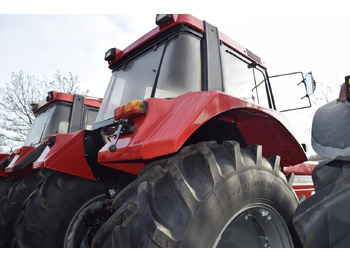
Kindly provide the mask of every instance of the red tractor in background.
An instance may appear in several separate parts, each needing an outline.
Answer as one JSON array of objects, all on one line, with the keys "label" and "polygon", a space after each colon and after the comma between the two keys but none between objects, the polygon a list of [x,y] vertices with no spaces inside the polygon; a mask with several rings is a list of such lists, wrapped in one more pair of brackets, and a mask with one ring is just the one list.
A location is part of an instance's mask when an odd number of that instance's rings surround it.
[{"label": "red tractor in background", "polygon": [[[33,163],[33,167],[49,174],[40,186],[38,192],[27,201],[21,218],[16,225],[14,242],[20,247],[267,247],[291,247],[298,244],[298,236],[293,232],[292,219],[299,200],[292,188],[293,174],[283,175],[283,168],[301,163],[307,160],[303,149],[294,136],[284,115],[276,110],[288,102],[277,100],[277,94],[289,91],[283,84],[280,91],[271,84],[272,79],[258,56],[221,33],[213,25],[189,15],[157,15],[156,21],[157,27],[122,51],[115,48],[110,49],[104,57],[112,71],[112,75],[92,131],[82,130],[66,135],[56,135],[54,143],[49,142],[40,157]],[[299,78],[291,92],[296,94],[296,88],[304,86],[302,98],[310,104],[309,96],[315,88],[311,72],[305,76],[299,72],[290,74]]]},{"label": "red tractor in background", "polygon": [[13,159],[5,169],[6,175],[20,177],[34,170],[32,164],[42,153],[47,145],[54,142],[54,138],[56,134],[63,134],[72,133],[78,130],[91,128],[95,120],[101,103],[101,99],[94,99],[82,96],[52,91],[48,93],[47,100],[32,104],[32,108],[33,112],[36,116],[35,120],[28,134],[23,147],[15,150]]},{"label": "red tractor in background", "polygon": [[296,194],[299,198],[300,201],[309,197],[315,193],[315,191],[312,179],[312,173],[314,169],[318,163],[317,161],[307,161],[293,166],[287,167],[284,168],[284,173],[287,175],[291,173],[295,174],[294,175],[294,180],[292,184],[294,186],[292,186]]},{"label": "red tractor in background", "polygon": [[10,245],[12,238],[12,230],[19,213],[29,197],[33,194],[37,186],[41,184],[43,179],[49,175],[33,169],[33,162],[44,152],[46,147],[54,142],[55,136],[65,134],[73,133],[78,130],[83,129],[91,129],[96,117],[101,103],[101,99],[94,99],[75,94],[76,95],[51,91],[45,100],[31,105],[35,118],[32,126],[27,136],[24,146],[15,150],[12,154],[7,155],[6,161],[2,161],[2,170],[1,174],[0,187],[3,192],[0,204],[0,246],[5,247]]}]

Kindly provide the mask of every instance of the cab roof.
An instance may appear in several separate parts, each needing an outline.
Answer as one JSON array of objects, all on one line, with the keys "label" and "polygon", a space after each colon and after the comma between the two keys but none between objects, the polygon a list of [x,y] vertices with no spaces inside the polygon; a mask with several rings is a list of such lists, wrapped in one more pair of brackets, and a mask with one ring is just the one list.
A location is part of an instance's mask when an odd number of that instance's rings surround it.
[{"label": "cab roof", "polygon": [[[37,103],[35,103],[31,104],[33,113],[35,113],[42,108],[57,101],[63,101],[71,103],[73,103],[74,99],[74,94],[65,93],[53,91],[50,91],[45,99]],[[93,107],[98,108],[100,107],[102,100],[103,99],[95,98],[84,97],[84,105]]]},{"label": "cab roof", "polygon": [[[115,59],[109,61],[109,68],[113,68],[117,61],[121,59],[138,48],[142,46],[159,35],[176,26],[181,25],[186,25],[202,33],[205,33],[204,21],[201,20],[191,15],[187,14],[172,14],[169,22],[165,25],[159,25],[149,32],[140,38],[123,50],[120,50],[116,48],[110,49],[115,51]],[[231,48],[250,60],[256,62],[260,66],[266,69],[264,64],[259,57],[252,52],[224,34],[219,31],[219,37],[220,41]]]}]

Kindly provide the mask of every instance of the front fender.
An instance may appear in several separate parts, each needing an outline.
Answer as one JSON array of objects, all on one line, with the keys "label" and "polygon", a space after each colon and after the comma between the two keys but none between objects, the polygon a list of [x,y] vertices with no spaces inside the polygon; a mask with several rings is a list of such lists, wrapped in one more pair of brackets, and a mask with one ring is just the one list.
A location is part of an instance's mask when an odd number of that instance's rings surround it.
[{"label": "front fender", "polygon": [[22,177],[23,177],[32,172],[32,164],[40,155],[43,151],[45,147],[44,145],[40,144],[35,144],[37,145],[29,146],[23,146],[19,154],[14,154],[11,161],[5,169],[6,174],[11,176]]},{"label": "front fender", "polygon": [[56,134],[55,143],[51,146],[46,146],[46,147],[41,155],[33,164],[34,169],[42,168],[46,168],[55,170],[69,174],[81,177],[92,180],[96,180],[94,175],[90,168],[90,167],[85,158],[84,147],[84,130],[81,130],[67,134]]},{"label": "front fender", "polygon": [[289,124],[282,114],[272,110],[263,108],[249,102],[233,97],[221,92],[215,91],[209,91],[207,92],[193,92],[171,99],[162,99],[152,98],[148,99],[148,110],[146,114],[135,119],[135,133],[123,136],[118,140],[116,152],[109,152],[108,148],[114,140],[106,144],[100,151],[98,155],[98,163],[117,168],[118,168],[118,162],[123,162],[135,160],[145,161],[177,152],[190,136],[200,127],[205,123],[214,117],[219,116],[225,121],[231,121],[236,123],[244,138],[248,144],[259,144],[263,146],[263,153],[265,157],[276,155],[282,156],[281,166],[293,165],[307,160],[302,148],[295,138],[290,130]]}]

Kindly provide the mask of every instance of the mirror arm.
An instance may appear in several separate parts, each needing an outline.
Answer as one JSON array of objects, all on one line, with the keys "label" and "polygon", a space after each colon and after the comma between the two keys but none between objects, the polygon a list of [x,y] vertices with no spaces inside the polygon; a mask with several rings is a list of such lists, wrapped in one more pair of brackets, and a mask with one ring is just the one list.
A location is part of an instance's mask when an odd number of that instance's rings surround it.
[{"label": "mirror arm", "polygon": [[296,85],[300,85],[302,83],[306,84],[305,83],[306,78],[305,80],[305,78]]}]

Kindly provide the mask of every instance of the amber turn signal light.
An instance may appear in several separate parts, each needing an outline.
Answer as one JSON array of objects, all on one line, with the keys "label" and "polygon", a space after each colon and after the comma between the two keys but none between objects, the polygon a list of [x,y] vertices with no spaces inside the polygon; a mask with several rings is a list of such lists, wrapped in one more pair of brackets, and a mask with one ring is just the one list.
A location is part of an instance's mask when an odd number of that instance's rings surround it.
[{"label": "amber turn signal light", "polygon": [[114,120],[127,119],[129,119],[137,117],[146,113],[147,111],[147,101],[133,100],[135,101],[130,102],[119,107],[114,110]]}]

